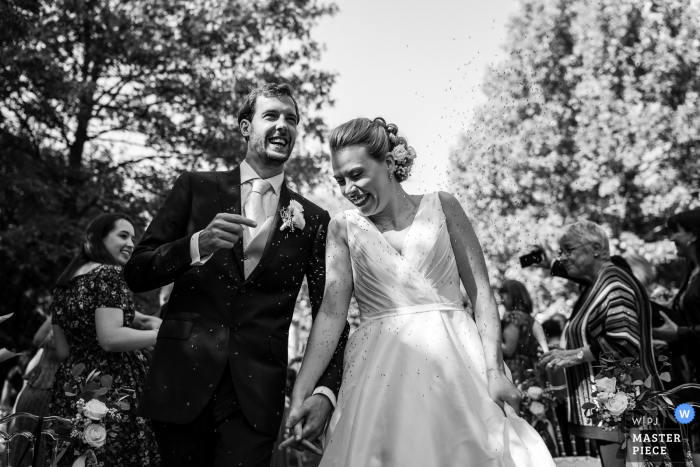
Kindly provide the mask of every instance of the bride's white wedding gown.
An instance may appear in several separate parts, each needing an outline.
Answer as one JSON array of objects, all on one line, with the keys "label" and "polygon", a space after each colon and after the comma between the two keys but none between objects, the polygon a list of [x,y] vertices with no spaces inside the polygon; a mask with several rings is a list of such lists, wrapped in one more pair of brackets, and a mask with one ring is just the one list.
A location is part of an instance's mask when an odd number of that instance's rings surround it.
[{"label": "bride's white wedding gown", "polygon": [[484,353],[475,321],[461,308],[460,280],[439,196],[435,193],[424,196],[399,253],[390,245],[373,224],[356,210],[345,211],[356,299],[361,312],[361,325],[351,337],[346,347],[343,380],[336,409],[330,422],[321,467],[342,466],[347,467],[554,466],[551,456],[538,433],[506,404],[507,415],[489,398]]}]

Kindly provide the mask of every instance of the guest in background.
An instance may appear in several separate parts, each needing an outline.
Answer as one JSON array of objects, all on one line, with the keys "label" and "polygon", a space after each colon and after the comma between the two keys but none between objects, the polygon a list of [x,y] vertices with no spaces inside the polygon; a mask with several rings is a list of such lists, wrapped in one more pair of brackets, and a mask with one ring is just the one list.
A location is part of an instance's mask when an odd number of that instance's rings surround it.
[{"label": "guest in background", "polygon": [[667,226],[670,232],[669,239],[675,243],[678,257],[686,261],[686,272],[681,287],[672,304],[672,310],[682,316],[684,325],[680,326],[666,313],[662,313],[663,321],[662,325],[654,329],[654,337],[670,343],[679,342],[685,347],[685,353],[694,368],[693,380],[696,382],[700,380],[700,353],[696,351],[700,340],[700,249],[698,239],[700,239],[700,209],[696,209],[679,213],[669,218],[667,222]]},{"label": "guest in background", "polygon": [[[130,389],[134,391],[127,420],[122,422],[115,438],[110,438],[109,442],[121,445],[113,453],[100,459],[105,467],[120,466],[159,466],[160,458],[150,422],[136,417],[136,408],[147,371],[145,359],[139,350],[155,344],[159,329],[137,330],[130,327],[137,316],[130,292],[122,276],[122,267],[128,260],[133,249],[134,228],[129,218],[122,214],[102,214],[91,221],[87,228],[78,253],[58,279],[51,306],[54,336],[57,356],[63,362],[57,373],[50,404],[50,414],[67,418],[75,417],[74,399],[65,396],[64,385],[73,379],[71,371],[75,364],[84,363],[88,371],[97,370],[114,378],[113,387]],[[141,323],[160,324],[160,319],[140,315]],[[72,465],[72,456],[65,455],[59,465]]]},{"label": "guest in background", "polygon": [[[656,268],[642,256],[634,253],[625,253],[623,257],[635,276],[644,287],[650,297],[652,312],[652,327],[662,326],[665,321],[662,313],[671,319],[673,323],[680,324],[684,323],[684,318],[682,314],[667,307],[657,301],[652,297],[664,295],[667,290],[657,284],[657,275]],[[656,357],[663,355],[669,358],[671,366],[668,370],[671,380],[665,384],[665,388],[669,389],[688,382],[692,381],[692,371],[684,355],[685,351],[682,344],[677,341],[669,343],[663,340],[655,338],[652,341]]]},{"label": "guest in background", "polygon": [[[594,366],[603,352],[612,352],[621,357],[633,357],[639,359],[642,370],[646,376],[657,374],[652,352],[651,339],[651,307],[647,294],[629,271],[611,263],[608,237],[603,228],[593,222],[583,221],[566,226],[559,239],[560,250],[559,255],[561,265],[565,268],[568,276],[584,284],[584,288],[575,306],[565,332],[566,346],[565,350],[552,350],[543,356],[540,365],[549,369],[565,368],[567,377],[569,433],[582,438],[596,440],[603,467],[625,466],[625,457],[616,431],[609,432],[593,425],[586,415],[582,405],[592,399],[592,382],[596,372]],[[652,387],[661,388],[660,381],[654,379]]]},{"label": "guest in background", "polygon": [[[564,325],[566,324],[566,318],[560,314],[556,314],[541,324],[544,331],[545,335],[547,339],[547,344],[549,349],[559,349]],[[557,315],[564,317],[564,324],[560,320],[554,317]]]},{"label": "guest in background", "polygon": [[503,341],[502,345],[504,361],[510,370],[514,382],[523,382],[527,377],[527,370],[535,370],[541,351],[547,350],[541,348],[542,344],[546,347],[544,339],[544,332],[540,323],[536,321],[532,315],[533,304],[525,285],[515,280],[506,280],[499,290],[506,311],[502,320],[502,329]]},{"label": "guest in background", "polygon": [[[56,355],[51,317],[49,316],[35,334],[32,344],[39,349],[27,366],[24,376],[24,385],[17,398],[13,412],[27,413],[40,416],[48,416],[50,399],[56,372],[60,363]],[[20,466],[19,461],[27,445],[28,441],[23,437],[18,437],[16,443],[11,451],[10,464],[14,467],[30,466],[31,459],[27,456]],[[11,432],[26,431],[32,432],[35,427],[36,422],[27,418],[19,418],[12,423]],[[46,462],[46,447],[45,438],[40,442],[34,455],[38,460],[35,465],[43,466]]]}]

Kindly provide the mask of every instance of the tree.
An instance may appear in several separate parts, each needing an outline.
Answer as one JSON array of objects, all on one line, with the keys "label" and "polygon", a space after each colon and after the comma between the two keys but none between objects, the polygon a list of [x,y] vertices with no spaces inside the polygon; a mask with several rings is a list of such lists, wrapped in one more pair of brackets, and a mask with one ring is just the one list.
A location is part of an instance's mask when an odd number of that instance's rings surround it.
[{"label": "tree", "polygon": [[[127,2],[112,0],[10,0],[0,5],[0,139],[0,281],[11,286],[0,291],[0,313],[45,309],[54,280],[67,263],[87,222],[101,211],[124,211],[139,219],[142,228],[161,201],[175,174],[183,169],[232,167],[245,156],[245,143],[237,131],[236,113],[244,96],[259,83],[286,81],[295,87],[302,116],[301,131],[308,138],[319,138],[325,129],[322,120],[310,113],[332,102],[329,94],[335,75],[313,67],[322,49],[309,35],[319,18],[334,13],[337,7],[310,0],[249,2],[242,0],[172,2],[165,0],[142,0]],[[298,157],[290,170],[293,182],[302,185],[313,182],[318,157]],[[25,329],[22,318],[13,318],[18,329]]]},{"label": "tree", "polygon": [[[563,225],[579,219],[589,219],[608,227],[615,251],[641,251],[656,263],[668,262],[674,253],[667,243],[659,242],[658,232],[669,214],[698,204],[700,153],[700,4],[691,0],[652,1],[632,0],[522,0],[518,11],[511,20],[505,49],[509,57],[488,72],[483,86],[489,102],[479,109],[454,158],[455,181],[470,208],[498,280],[514,265],[514,257],[530,243],[552,238]],[[556,308],[562,308],[563,285],[544,279],[538,275],[511,271],[512,275],[532,281],[541,302],[548,305],[559,298]]]}]

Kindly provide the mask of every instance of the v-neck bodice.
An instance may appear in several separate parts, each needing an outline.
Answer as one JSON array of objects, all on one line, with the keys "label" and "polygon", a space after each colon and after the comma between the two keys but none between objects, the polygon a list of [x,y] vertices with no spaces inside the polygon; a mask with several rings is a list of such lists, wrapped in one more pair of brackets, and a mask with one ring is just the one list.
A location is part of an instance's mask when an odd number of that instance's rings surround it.
[{"label": "v-neck bodice", "polygon": [[[424,201],[426,198],[425,194],[420,200],[418,207],[410,225],[406,229],[406,233],[401,241],[400,248],[397,252],[403,256],[405,249],[406,241],[408,237],[411,232],[415,220],[418,216],[424,205]],[[389,241],[379,229],[371,220],[366,218],[372,226],[374,226],[380,234],[389,245],[393,247]]]},{"label": "v-neck bodice", "polygon": [[461,308],[458,271],[438,193],[425,194],[404,239],[401,254],[396,250],[373,224],[355,209],[344,212],[347,222],[348,244],[350,250],[356,298],[363,318],[378,312],[422,305],[443,304],[450,308]]}]

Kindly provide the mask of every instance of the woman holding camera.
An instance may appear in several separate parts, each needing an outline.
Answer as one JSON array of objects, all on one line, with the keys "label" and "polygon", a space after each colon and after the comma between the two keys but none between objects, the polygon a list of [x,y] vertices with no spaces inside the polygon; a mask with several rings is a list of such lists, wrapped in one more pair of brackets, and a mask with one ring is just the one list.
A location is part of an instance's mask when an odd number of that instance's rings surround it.
[{"label": "woman holding camera", "polygon": [[[603,467],[625,466],[624,452],[620,448],[621,439],[616,431],[609,432],[593,425],[582,406],[592,399],[592,381],[596,374],[600,354],[613,352],[618,358],[631,357],[639,359],[641,369],[646,376],[657,374],[653,358],[651,339],[651,309],[648,297],[641,286],[626,269],[616,266],[611,262],[608,238],[603,228],[593,222],[583,221],[566,226],[559,239],[559,262],[566,270],[567,276],[584,284],[581,295],[575,305],[568,324],[564,332],[566,343],[564,350],[553,350],[544,354],[539,364],[548,369],[566,368],[569,407],[568,411],[569,433],[583,438],[596,440]],[[653,383],[658,387],[661,383],[657,380]]]}]

